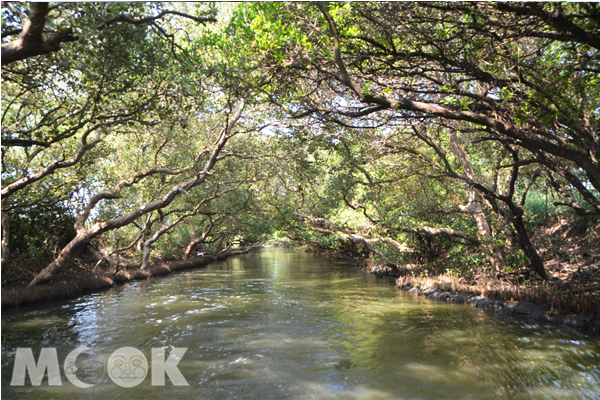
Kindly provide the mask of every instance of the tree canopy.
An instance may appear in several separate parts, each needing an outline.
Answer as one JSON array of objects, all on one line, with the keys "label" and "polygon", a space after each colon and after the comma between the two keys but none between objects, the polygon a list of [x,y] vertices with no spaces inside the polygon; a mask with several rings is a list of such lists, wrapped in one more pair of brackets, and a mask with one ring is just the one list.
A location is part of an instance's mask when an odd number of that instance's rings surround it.
[{"label": "tree canopy", "polygon": [[[107,260],[122,250],[146,268],[153,254],[174,258],[189,257],[199,250],[220,251],[227,248],[282,240],[371,256],[391,270],[415,263],[436,263],[445,254],[475,277],[531,267],[542,279],[548,276],[532,235],[553,215],[594,222],[600,214],[600,9],[597,3],[245,3],[2,3],[2,250],[4,278],[23,261],[36,257],[43,264],[30,285],[42,284],[72,267],[72,259],[88,245],[100,249]],[[31,232],[33,221],[39,221],[39,232]]]}]

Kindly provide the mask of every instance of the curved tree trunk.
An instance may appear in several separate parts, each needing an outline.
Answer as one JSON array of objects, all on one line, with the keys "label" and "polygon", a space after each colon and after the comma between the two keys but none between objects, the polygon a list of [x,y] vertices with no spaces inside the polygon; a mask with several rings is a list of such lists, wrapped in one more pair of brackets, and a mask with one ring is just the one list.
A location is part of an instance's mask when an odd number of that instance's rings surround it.
[{"label": "curved tree trunk", "polygon": [[194,228],[193,230],[194,223],[188,220],[188,223],[192,229],[192,238],[185,249],[185,253],[182,255],[185,260],[189,259],[192,254],[192,252],[196,246],[205,242],[206,238],[212,229],[213,223],[211,222],[207,228],[202,231],[202,235],[200,237],[196,237],[196,232]]},{"label": "curved tree trunk", "polygon": [[171,225],[167,225],[167,224],[163,222],[163,213],[159,210],[158,210],[162,224],[159,230],[154,233],[149,239],[144,242],[143,247],[143,254],[141,270],[149,268],[149,259],[151,251],[151,246],[164,234],[170,230],[175,226],[181,221],[183,217],[181,217]]},{"label": "curved tree trunk", "polygon": [[77,236],[68,244],[61,251],[56,259],[39,273],[29,284],[28,287],[32,287],[50,281],[52,278],[66,267],[68,263],[73,257],[77,249],[86,244],[92,239],[99,235],[99,234],[77,232]]},{"label": "curved tree trunk", "polygon": [[184,259],[189,259],[191,256],[194,249],[198,244],[202,243],[202,239],[198,239],[200,238],[193,240],[188,244],[184,253]]},{"label": "curved tree trunk", "polygon": [[190,229],[191,235],[191,239],[184,253],[184,259],[189,259],[192,251],[196,245],[197,244],[196,240],[197,240],[195,227],[193,221],[189,218],[187,222]]},{"label": "curved tree trunk", "polygon": [[184,259],[190,259],[191,253],[198,244],[204,243],[206,239],[211,232],[214,226],[215,221],[209,216],[209,223],[203,230],[202,234],[198,237],[196,237],[196,233],[194,225],[192,221],[188,219],[188,224],[189,224],[192,236],[190,242],[186,248],[184,255]]}]

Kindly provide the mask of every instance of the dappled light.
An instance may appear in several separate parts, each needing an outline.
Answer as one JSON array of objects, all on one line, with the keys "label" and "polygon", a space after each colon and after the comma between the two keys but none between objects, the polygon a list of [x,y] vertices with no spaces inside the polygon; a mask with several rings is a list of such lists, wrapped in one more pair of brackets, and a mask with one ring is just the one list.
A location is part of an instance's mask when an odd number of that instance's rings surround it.
[{"label": "dappled light", "polygon": [[[186,389],[170,386],[149,389],[147,384],[129,390],[148,398],[178,397],[233,398],[243,393],[243,398],[369,399],[374,398],[531,398],[551,391],[562,398],[580,398],[594,392],[600,383],[598,338],[564,328],[535,325],[488,315],[471,307],[437,303],[397,292],[393,285],[381,280],[373,281],[361,271],[349,269],[333,259],[288,250],[265,249],[199,270],[149,281],[142,287],[137,283],[37,311],[8,312],[3,317],[3,382],[9,381],[13,348],[27,346],[58,346],[60,355],[75,346],[88,346],[105,355],[122,346],[134,346],[145,352],[160,346],[188,348],[178,367],[191,385]],[[120,395],[121,390],[92,368],[85,377],[101,382],[89,391],[89,395],[103,398]],[[41,393],[38,387],[3,387],[3,393],[13,398],[30,393]],[[79,388],[64,385],[60,388],[48,389],[52,396],[77,396]]]},{"label": "dappled light", "polygon": [[[65,380],[99,398],[121,397],[120,388],[134,385],[137,398],[318,398],[322,399],[509,398],[590,398],[598,392],[598,336],[600,327],[600,2],[24,2],[6,1],[1,3],[1,179],[2,265],[3,393],[11,397],[61,398],[74,396],[53,371],[44,379],[42,372],[64,363]],[[105,374],[95,379],[102,353],[119,348]],[[192,382],[187,388],[175,362]]]}]

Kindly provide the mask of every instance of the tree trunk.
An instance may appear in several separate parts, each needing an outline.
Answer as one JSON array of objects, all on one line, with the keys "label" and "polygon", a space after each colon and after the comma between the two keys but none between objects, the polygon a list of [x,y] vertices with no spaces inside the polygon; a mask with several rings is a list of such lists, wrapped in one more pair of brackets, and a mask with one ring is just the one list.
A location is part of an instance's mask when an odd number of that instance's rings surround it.
[{"label": "tree trunk", "polygon": [[149,258],[151,249],[150,248],[151,242],[150,244],[148,240],[144,243],[143,254],[142,264],[141,268],[142,270],[147,269],[147,268],[149,264]]},{"label": "tree trunk", "polygon": [[190,228],[191,234],[191,239],[187,247],[186,248],[184,255],[184,259],[189,259],[192,251],[196,245],[197,244],[197,240],[195,228],[194,223],[189,219],[187,220],[188,224]]},{"label": "tree trunk", "polygon": [[519,209],[515,212],[513,211],[512,223],[516,231],[520,246],[529,260],[535,272],[539,274],[544,280],[548,280],[548,276],[542,259],[537,252],[531,242],[523,221],[523,213],[521,209]]},{"label": "tree trunk", "polygon": [[[467,206],[458,206],[463,210],[469,212],[472,216],[476,223],[479,233],[483,240],[483,246],[485,249],[486,256],[495,271],[499,271],[503,261],[500,253],[493,248],[492,239],[493,239],[492,232],[486,219],[482,206],[482,196],[474,187],[469,186],[468,196],[469,201]],[[464,170],[467,177],[473,181],[476,181],[475,175],[472,166],[464,149],[455,134],[450,134],[450,147],[452,151],[456,156]]]},{"label": "tree trunk", "polygon": [[143,270],[149,268],[149,260],[151,249],[152,244],[156,242],[162,235],[171,229],[175,225],[166,225],[163,221],[163,215],[161,211],[162,210],[158,210],[162,224],[159,230],[154,233],[154,235],[144,242],[144,246],[142,264],[141,269]]},{"label": "tree trunk", "polygon": [[10,237],[10,217],[7,211],[2,211],[1,214],[2,236],[1,251],[1,262],[3,266],[6,266],[10,259],[9,241]]},{"label": "tree trunk", "polygon": [[194,240],[196,239],[196,233],[194,224],[192,220],[190,219],[188,219],[187,221],[191,232],[191,239]]},{"label": "tree trunk", "polygon": [[[184,254],[184,258],[188,260],[190,256],[196,245],[203,244],[208,236],[211,232],[214,226],[214,221],[209,215],[209,223],[203,230],[202,234],[197,238],[195,228],[192,221],[188,220],[189,225],[191,230],[192,237],[188,245]],[[221,242],[219,242],[218,249]]]},{"label": "tree trunk", "polygon": [[116,263],[115,267],[115,271],[119,271],[120,265],[120,260],[119,243],[119,239],[118,230],[116,230],[114,231],[115,243]]},{"label": "tree trunk", "polygon": [[[469,202],[465,209],[466,211],[470,212],[474,219],[478,228],[479,233],[483,238],[488,240],[492,239],[492,233],[483,211],[481,204],[482,201],[481,196],[473,187],[469,187],[468,198],[469,196]],[[452,151],[456,156],[464,170],[467,177],[476,182],[476,178],[472,166],[464,149],[458,140],[455,134],[451,134],[450,137],[451,141],[450,146]]]},{"label": "tree trunk", "polygon": [[193,241],[192,239],[186,248],[184,255],[184,259],[189,259],[191,256],[191,254],[197,244],[198,245],[201,241],[201,239],[194,239]]},{"label": "tree trunk", "polygon": [[89,242],[92,238],[98,235],[83,234],[79,233],[68,245],[63,248],[56,259],[39,273],[29,284],[28,287],[32,287],[41,284],[46,283],[52,279],[57,274],[65,268],[67,264],[73,257],[76,250],[81,246]]},{"label": "tree trunk", "polygon": [[367,251],[372,254],[377,254],[383,261],[385,266],[390,266],[393,270],[398,271],[398,268],[396,264],[388,259],[386,255],[382,252],[369,244],[367,239],[360,235],[354,234],[345,234],[346,238],[353,243],[361,245]]}]

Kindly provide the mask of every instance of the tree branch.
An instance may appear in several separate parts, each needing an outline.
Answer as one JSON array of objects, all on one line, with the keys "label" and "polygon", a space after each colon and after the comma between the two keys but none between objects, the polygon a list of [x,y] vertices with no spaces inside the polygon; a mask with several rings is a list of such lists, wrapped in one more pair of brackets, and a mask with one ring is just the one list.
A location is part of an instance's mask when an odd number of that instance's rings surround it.
[{"label": "tree branch", "polygon": [[82,145],[74,156],[67,160],[61,161],[55,160],[44,168],[33,174],[24,177],[8,185],[0,191],[2,200],[6,199],[16,192],[37,181],[38,181],[51,174],[58,169],[67,168],[78,163],[85,154],[88,151],[102,141],[100,137],[100,131],[98,131],[95,138],[87,144],[86,139],[91,132],[109,124],[103,123],[105,124],[97,124],[84,133],[82,140]]},{"label": "tree branch", "polygon": [[570,34],[578,42],[583,43],[600,50],[600,36],[597,35],[580,27],[563,15],[560,9],[560,4],[555,5],[552,13],[546,12],[536,3],[515,6],[515,5],[503,2],[493,3],[497,9],[503,11],[508,11],[520,15],[536,16],[545,22],[550,26],[556,30]]},{"label": "tree branch", "polygon": [[216,22],[216,19],[213,17],[196,17],[185,13],[169,10],[165,10],[155,16],[137,19],[125,14],[119,14],[110,18],[107,20],[96,26],[96,29],[100,31],[116,23],[122,22],[127,23],[138,26],[141,25],[151,23],[161,18],[166,15],[170,14],[179,16],[190,19],[198,23],[204,24],[207,22]]},{"label": "tree branch", "polygon": [[41,3],[30,2],[30,8],[29,17],[20,33],[20,37],[12,42],[1,44],[1,63],[5,65],[34,56],[47,54],[58,51],[62,43],[76,41],[77,39],[73,34],[72,28],[61,28],[46,40],[43,39],[43,33],[46,23],[46,18],[50,10],[47,2],[39,2]]},{"label": "tree branch", "polygon": [[[11,42],[2,44],[1,49],[2,66],[34,56],[48,54],[59,51],[62,43],[77,41],[79,39],[73,35],[72,27],[60,28],[46,40],[43,39],[43,34],[46,23],[46,19],[51,9],[47,2],[30,2],[30,8],[29,17],[22,29],[16,29],[2,33],[2,38],[19,33],[21,34],[19,38]],[[110,18],[95,27],[97,30],[101,31],[113,24],[121,22],[128,23],[134,25],[141,25],[151,23],[169,14],[178,16],[190,19],[198,23],[204,24],[207,22],[216,22],[215,17],[197,17],[181,12],[169,10],[165,10],[155,16],[137,19],[125,14],[119,14]]]}]

